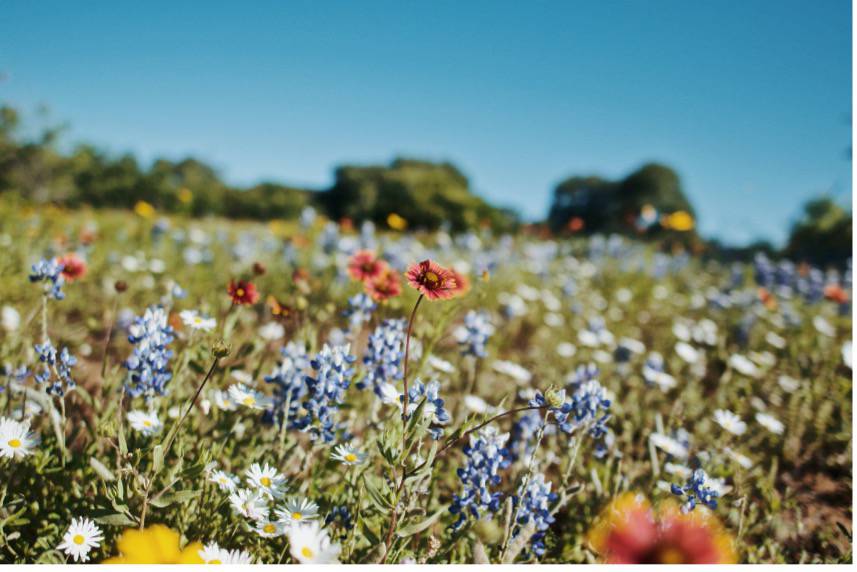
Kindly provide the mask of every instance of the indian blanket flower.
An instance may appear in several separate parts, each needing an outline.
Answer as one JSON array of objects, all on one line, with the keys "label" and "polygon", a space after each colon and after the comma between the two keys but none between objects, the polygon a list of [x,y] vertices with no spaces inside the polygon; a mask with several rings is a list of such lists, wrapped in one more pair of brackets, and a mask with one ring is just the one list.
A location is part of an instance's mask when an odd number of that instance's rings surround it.
[{"label": "indian blanket flower", "polygon": [[38,435],[30,430],[30,421],[26,420],[19,422],[6,417],[0,417],[0,458],[19,459],[28,456],[31,452],[40,442]]},{"label": "indian blanket flower", "polygon": [[371,298],[377,302],[385,301],[400,295],[402,290],[399,274],[391,269],[387,268],[378,276],[368,281],[364,282],[364,290]]},{"label": "indian blanket flower", "polygon": [[89,559],[89,552],[93,549],[99,547],[103,538],[103,534],[99,527],[92,521],[86,518],[73,518],[71,524],[63,536],[62,542],[57,547],[58,550],[62,550],[67,555],[73,557],[75,561],[80,561],[87,562]]},{"label": "indian blanket flower", "polygon": [[514,500],[517,506],[518,504],[516,525],[512,536],[517,536],[524,526],[532,522],[536,531],[532,536],[530,540],[533,553],[538,556],[542,556],[545,551],[545,545],[543,541],[546,531],[555,520],[551,514],[549,505],[557,500],[558,496],[551,491],[552,482],[545,480],[544,474],[535,474],[526,483],[525,489],[523,481]]},{"label": "indian blanket flower", "polygon": [[368,282],[377,279],[387,268],[387,263],[383,260],[377,257],[374,252],[367,250],[360,250],[353,254],[348,263],[348,274],[355,280],[363,282]]},{"label": "indian blanket flower", "polygon": [[71,369],[77,363],[77,359],[71,355],[67,347],[63,347],[61,351],[57,351],[48,339],[42,344],[35,344],[34,348],[41,364],[41,370],[33,375],[38,383],[46,384],[46,393],[62,397],[66,391],[76,386],[76,381],[72,378]]},{"label": "indian blanket flower", "polygon": [[646,499],[640,495],[629,492],[618,497],[605,508],[588,535],[588,543],[606,564],[728,564],[736,561],[731,539],[715,515],[708,511],[699,511],[689,514],[683,514],[669,503],[656,513]]},{"label": "indian blanket flower", "polygon": [[412,265],[408,269],[406,275],[409,284],[429,300],[446,299],[454,297],[458,291],[454,273],[450,270],[430,260],[425,260]]},{"label": "indian blanket flower", "polygon": [[256,303],[259,298],[259,294],[254,284],[251,282],[243,280],[231,280],[226,288],[233,305],[251,305]]},{"label": "indian blanket flower", "polygon": [[198,553],[204,546],[199,542],[191,542],[182,548],[180,534],[161,524],[155,524],[142,530],[128,528],[122,534],[116,544],[119,555],[103,561],[104,564],[200,564],[205,563]]},{"label": "indian blanket flower", "polygon": [[699,503],[704,505],[711,509],[717,509],[717,498],[720,496],[717,490],[711,487],[711,483],[708,476],[704,470],[696,468],[684,486],[672,484],[670,488],[673,494],[680,497],[686,497],[686,500],[680,509],[685,513],[693,511]]},{"label": "indian blanket flower", "polygon": [[273,407],[266,416],[268,422],[275,422],[279,425],[293,426],[301,405],[301,401],[308,391],[305,381],[306,374],[310,368],[310,360],[304,345],[291,341],[280,350],[281,359],[271,373],[263,378],[266,383],[273,385]]},{"label": "indian blanket flower", "polygon": [[314,376],[306,375],[305,380],[308,390],[303,406],[307,414],[296,421],[297,428],[309,433],[314,440],[320,437],[326,442],[333,442],[337,427],[335,416],[344,400],[344,392],[349,386],[354,373],[352,365],[357,358],[349,353],[350,349],[349,344],[333,346],[325,345],[310,363],[315,372]]},{"label": "indian blanket flower", "polygon": [[303,564],[326,564],[337,563],[341,548],[338,544],[332,543],[328,534],[317,521],[310,523],[293,526],[287,532],[292,558]]},{"label": "indian blanket flower", "polygon": [[165,393],[166,385],[172,378],[170,363],[173,353],[167,346],[174,340],[174,329],[169,325],[166,311],[160,307],[154,306],[147,309],[143,316],[137,317],[129,327],[128,341],[134,345],[134,350],[124,364],[130,375],[126,383],[126,389],[132,397],[144,395],[148,398]]},{"label": "indian blanket flower", "polygon": [[61,273],[65,280],[70,283],[81,278],[86,274],[87,266],[84,260],[75,253],[68,253],[56,259],[56,261],[62,268]]},{"label": "indian blanket flower", "polygon": [[403,375],[402,364],[406,322],[400,319],[384,320],[373,332],[369,337],[363,360],[366,376],[356,385],[360,389],[370,386],[377,395],[381,395],[380,387],[385,383],[391,383],[402,379]]},{"label": "indian blanket flower", "polygon": [[453,525],[453,529],[458,529],[471,517],[478,520],[484,515],[496,512],[500,507],[503,494],[495,489],[501,482],[499,471],[509,466],[510,462],[506,445],[509,437],[508,433],[499,434],[494,426],[488,426],[470,435],[469,443],[462,448],[466,459],[465,464],[456,471],[462,486],[460,494],[454,495],[449,511],[459,517]]},{"label": "indian blanket flower", "polygon": [[464,324],[455,330],[455,336],[463,354],[481,358],[485,357],[486,353],[485,347],[488,340],[494,332],[494,327],[491,321],[490,316],[487,312],[470,310],[465,316]]},{"label": "indian blanket flower", "polygon": [[32,265],[29,279],[31,283],[39,282],[43,282],[43,292],[47,297],[59,300],[63,300],[65,296],[61,289],[65,281],[65,277],[62,275],[63,267],[60,263],[55,260],[43,259]]}]

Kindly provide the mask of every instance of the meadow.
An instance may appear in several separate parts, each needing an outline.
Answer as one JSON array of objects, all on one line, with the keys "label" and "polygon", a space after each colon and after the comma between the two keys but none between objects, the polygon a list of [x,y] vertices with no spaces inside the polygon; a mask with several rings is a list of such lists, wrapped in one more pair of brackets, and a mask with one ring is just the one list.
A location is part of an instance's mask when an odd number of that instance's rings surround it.
[{"label": "meadow", "polygon": [[342,563],[851,562],[852,516],[851,274],[760,258],[749,264],[722,263],[615,236],[563,239],[519,235],[424,233],[333,223],[306,210],[298,221],[264,223],[167,217],[142,207],[134,212],[32,208],[0,202],[0,281],[2,391],[0,395],[0,562],[171,562]]}]

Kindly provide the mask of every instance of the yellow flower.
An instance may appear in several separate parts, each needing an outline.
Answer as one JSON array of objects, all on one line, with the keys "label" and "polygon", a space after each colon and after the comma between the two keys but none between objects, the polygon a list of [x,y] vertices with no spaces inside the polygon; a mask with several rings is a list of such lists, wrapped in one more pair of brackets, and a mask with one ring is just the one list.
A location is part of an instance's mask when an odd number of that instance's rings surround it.
[{"label": "yellow flower", "polygon": [[178,198],[181,203],[185,204],[189,204],[193,198],[193,194],[191,190],[185,187],[184,187],[179,190],[178,194]]},{"label": "yellow flower", "polygon": [[387,218],[387,224],[391,229],[400,231],[407,228],[407,220],[395,213],[390,213]]},{"label": "yellow flower", "polygon": [[665,216],[662,220],[662,224],[667,228],[678,231],[683,232],[691,230],[694,228],[694,219],[687,211],[677,211]]},{"label": "yellow flower", "polygon": [[141,200],[135,204],[134,208],[134,212],[140,216],[146,218],[152,218],[155,214],[155,208],[149,203],[145,201]]},{"label": "yellow flower", "polygon": [[137,529],[125,529],[117,543],[117,548],[120,555],[105,560],[103,564],[200,564],[205,563],[198,553],[203,547],[200,542],[189,543],[184,549],[180,548],[180,534],[161,524],[155,524],[143,530]]}]

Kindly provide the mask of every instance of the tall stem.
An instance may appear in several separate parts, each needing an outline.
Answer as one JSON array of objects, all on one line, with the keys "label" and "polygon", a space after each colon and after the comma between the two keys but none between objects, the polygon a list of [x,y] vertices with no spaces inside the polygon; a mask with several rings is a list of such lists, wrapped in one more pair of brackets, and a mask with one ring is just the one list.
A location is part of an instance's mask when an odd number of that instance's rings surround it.
[{"label": "tall stem", "polygon": [[420,294],[411,313],[408,324],[406,339],[403,372],[403,388],[404,392],[403,399],[403,411],[402,415],[403,421],[407,418],[407,413],[409,397],[408,390],[408,374],[409,348],[413,325],[417,311],[424,296]]},{"label": "tall stem", "polygon": [[171,431],[164,448],[164,458],[167,455],[180,427],[194,406],[198,398],[206,384],[214,372],[220,359],[219,357],[215,357],[213,362],[205,377],[198,387],[186,410]]}]

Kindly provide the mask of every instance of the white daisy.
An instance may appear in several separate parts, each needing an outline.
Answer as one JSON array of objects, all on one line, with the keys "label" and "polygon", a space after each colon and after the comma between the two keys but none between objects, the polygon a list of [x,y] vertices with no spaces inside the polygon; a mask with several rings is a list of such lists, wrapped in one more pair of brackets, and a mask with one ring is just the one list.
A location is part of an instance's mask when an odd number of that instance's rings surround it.
[{"label": "white daisy", "polygon": [[684,459],[688,457],[688,450],[683,444],[669,436],[661,433],[654,432],[650,434],[649,438],[653,445],[674,457]]},{"label": "white daisy", "polygon": [[572,343],[566,342],[561,342],[557,347],[556,351],[559,356],[565,358],[569,358],[573,357],[576,353],[577,349]]},{"label": "white daisy", "polygon": [[219,389],[212,390],[211,396],[215,407],[221,410],[228,411],[234,411],[237,407],[234,401],[230,397],[228,391],[224,391]]},{"label": "white daisy", "polygon": [[239,514],[251,520],[258,521],[268,519],[269,509],[266,498],[261,492],[248,489],[238,489],[230,494],[229,500],[235,513]]},{"label": "white daisy", "polygon": [[255,463],[246,471],[245,475],[251,486],[258,489],[271,498],[281,498],[285,494],[286,482],[286,477],[273,468],[266,463],[263,468],[259,463]]},{"label": "white daisy", "polygon": [[495,408],[490,405],[481,397],[474,395],[466,395],[463,399],[464,404],[467,409],[473,412],[481,414],[495,412]]},{"label": "white daisy", "polygon": [[140,432],[144,435],[149,436],[157,433],[161,430],[162,425],[155,412],[153,411],[146,412],[137,410],[132,410],[127,415],[128,421],[133,429]]},{"label": "white daisy", "polygon": [[835,337],[836,333],[835,327],[828,322],[825,318],[819,315],[814,316],[812,321],[813,325],[817,331],[823,335],[830,337]]},{"label": "white daisy", "polygon": [[740,453],[726,446],[725,452],[735,461],[741,466],[746,469],[752,468],[753,464],[752,460]]},{"label": "white daisy", "polygon": [[759,368],[751,360],[744,356],[739,354],[732,354],[728,361],[728,365],[743,375],[754,378],[759,377],[760,373]]},{"label": "white daisy", "polygon": [[294,497],[287,500],[282,507],[275,509],[275,512],[281,522],[288,525],[297,524],[317,518],[319,509],[318,505],[305,497]]},{"label": "white daisy", "polygon": [[25,420],[20,422],[4,417],[0,417],[0,457],[4,457],[12,459],[25,457],[30,454],[31,450],[39,444],[40,440],[37,434],[29,430],[29,420]]},{"label": "white daisy", "polygon": [[781,388],[785,391],[790,393],[796,391],[800,386],[800,382],[792,377],[785,375],[781,375],[778,379],[778,383]]},{"label": "white daisy", "polygon": [[229,491],[231,492],[236,490],[240,481],[237,476],[231,474],[221,470],[215,470],[209,477],[209,481],[217,484],[220,489],[224,491]]},{"label": "white daisy", "polygon": [[683,479],[689,478],[692,474],[692,470],[687,466],[675,463],[667,462],[664,465],[664,471],[667,473]]},{"label": "white daisy", "polygon": [[338,558],[340,551],[340,546],[331,542],[327,532],[321,529],[320,523],[310,523],[291,527],[288,531],[288,536],[291,554],[294,559],[303,564],[320,564],[339,563]]},{"label": "white daisy", "polygon": [[774,332],[770,331],[766,333],[765,339],[767,343],[776,348],[781,349],[785,348],[787,343],[785,339]]},{"label": "white daisy", "polygon": [[684,342],[678,342],[675,347],[675,350],[681,359],[690,364],[693,364],[699,361],[700,357],[700,352],[692,346]]},{"label": "white daisy", "polygon": [[510,377],[521,384],[526,384],[531,380],[532,374],[526,369],[520,365],[509,361],[501,360],[496,360],[493,364],[493,368],[496,372],[504,374]]},{"label": "white daisy", "polygon": [[212,331],[216,326],[216,319],[212,317],[203,316],[195,310],[184,310],[179,314],[184,324],[193,330],[202,331]]},{"label": "white daisy", "polygon": [[257,521],[254,531],[260,536],[264,538],[272,538],[282,536],[286,531],[287,527],[282,522],[265,520],[263,521]]},{"label": "white daisy", "polygon": [[756,412],[755,417],[756,421],[761,425],[773,433],[779,435],[783,433],[785,428],[783,423],[775,417],[769,414],[761,412]]},{"label": "white daisy", "polygon": [[200,558],[202,558],[205,564],[253,564],[252,556],[248,553],[239,549],[230,550],[222,548],[216,543],[207,543],[202,549],[198,551]]},{"label": "white daisy", "polygon": [[402,403],[400,399],[401,394],[400,394],[395,386],[390,383],[386,382],[379,385],[380,396],[383,403],[389,405],[394,405],[402,409]]},{"label": "white daisy", "polygon": [[261,338],[267,341],[274,341],[283,338],[285,334],[285,329],[280,323],[271,321],[267,323],[259,329],[259,334]]},{"label": "white daisy", "polygon": [[5,331],[10,333],[15,331],[19,328],[21,319],[18,311],[13,306],[4,305],[1,312],[0,323]]},{"label": "white daisy", "polygon": [[337,460],[347,465],[355,465],[363,463],[366,459],[367,455],[348,444],[341,444],[336,447],[331,455],[332,459]]},{"label": "white daisy", "polygon": [[714,419],[723,429],[735,435],[741,435],[746,432],[747,427],[746,423],[742,421],[738,415],[728,410],[717,409],[714,413]]},{"label": "white daisy", "polygon": [[233,385],[229,387],[229,397],[237,404],[253,409],[262,410],[272,407],[272,400],[263,394],[248,387],[242,383]]},{"label": "white daisy", "polygon": [[239,382],[248,385],[253,383],[253,379],[252,375],[242,370],[233,370],[230,375]]},{"label": "white daisy", "polygon": [[434,369],[443,373],[451,374],[455,373],[456,369],[454,365],[447,361],[439,358],[433,355],[429,355],[427,359],[428,365]]},{"label": "white daisy", "polygon": [[57,549],[64,551],[66,555],[73,556],[75,561],[81,561],[86,562],[89,558],[89,552],[94,548],[99,547],[103,537],[102,531],[94,522],[86,518],[74,518],[69,527],[63,536],[62,542],[57,547]]},{"label": "white daisy", "polygon": [[847,340],[849,341],[844,342],[841,349],[843,362],[849,369],[852,369],[852,354],[853,344],[852,340]]}]

